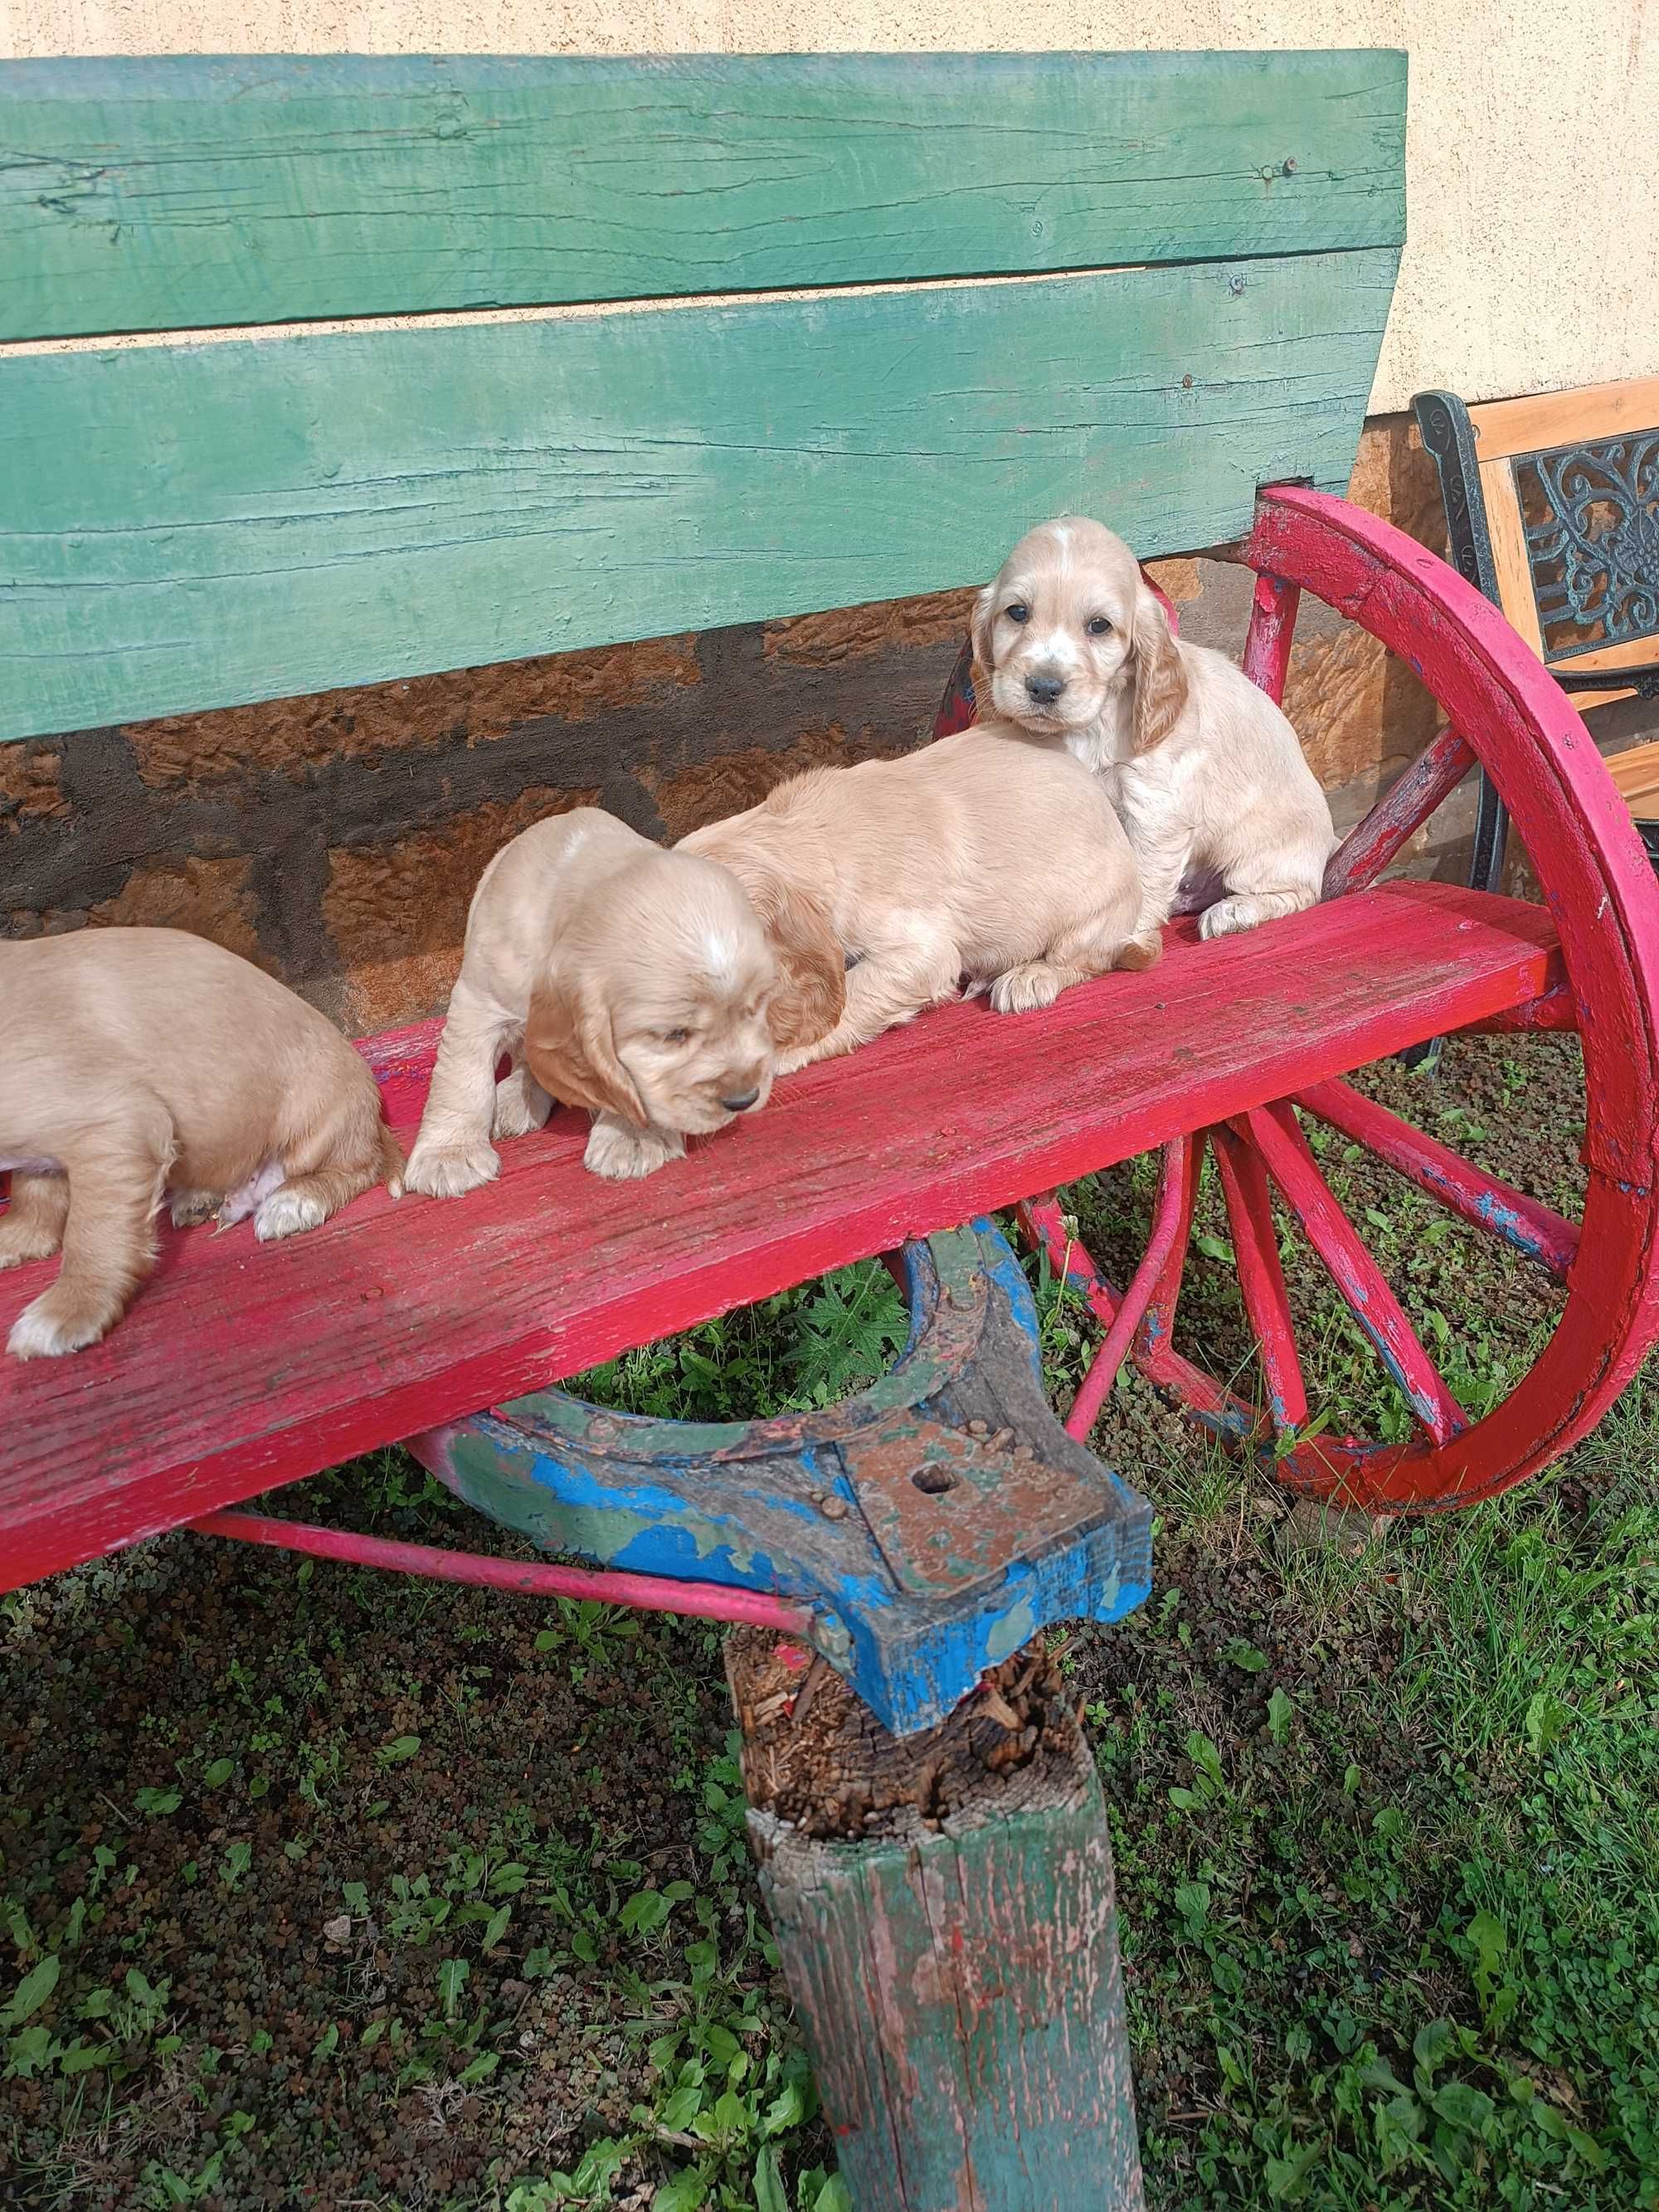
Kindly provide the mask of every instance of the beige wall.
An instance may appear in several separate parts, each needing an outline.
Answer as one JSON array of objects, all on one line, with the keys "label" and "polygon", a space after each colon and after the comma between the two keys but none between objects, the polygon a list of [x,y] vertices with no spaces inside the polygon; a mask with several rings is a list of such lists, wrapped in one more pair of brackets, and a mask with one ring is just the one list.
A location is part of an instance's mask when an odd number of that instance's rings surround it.
[{"label": "beige wall", "polygon": [[1476,399],[1659,371],[1659,0],[1187,0],[1184,8],[1150,9],[1139,0],[1026,0],[1017,9],[979,0],[620,0],[600,11],[548,0],[0,0],[0,58],[174,52],[563,52],[1323,46],[1371,44],[1402,46],[1411,53],[1410,240],[1372,404],[1375,411],[1401,408],[1420,386],[1441,384]]}]

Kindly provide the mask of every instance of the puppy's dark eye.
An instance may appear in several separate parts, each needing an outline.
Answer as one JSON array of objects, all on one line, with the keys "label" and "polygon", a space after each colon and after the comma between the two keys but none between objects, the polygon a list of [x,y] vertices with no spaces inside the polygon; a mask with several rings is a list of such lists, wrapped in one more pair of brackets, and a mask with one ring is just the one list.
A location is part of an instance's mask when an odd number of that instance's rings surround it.
[{"label": "puppy's dark eye", "polygon": [[1016,601],[1005,609],[1006,618],[1022,625],[1027,623],[1030,617],[1030,610],[1028,605],[1022,602]]},{"label": "puppy's dark eye", "polygon": [[659,1033],[659,1040],[665,1044],[676,1045],[687,1042],[690,1035],[690,1029],[680,1027]]},{"label": "puppy's dark eye", "polygon": [[1092,636],[1101,636],[1109,633],[1112,627],[1110,621],[1103,616],[1097,616],[1090,619],[1086,625],[1087,633]]}]

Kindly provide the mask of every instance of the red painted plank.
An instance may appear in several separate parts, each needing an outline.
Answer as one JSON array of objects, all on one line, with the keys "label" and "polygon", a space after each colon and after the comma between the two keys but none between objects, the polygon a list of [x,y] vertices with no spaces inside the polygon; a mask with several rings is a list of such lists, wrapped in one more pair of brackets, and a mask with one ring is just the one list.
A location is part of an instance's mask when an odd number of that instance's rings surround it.
[{"label": "red painted plank", "polygon": [[[1536,996],[1559,980],[1550,920],[1541,909],[1440,885],[1397,883],[1206,946],[1180,932],[1159,967],[1079,987],[1039,1015],[999,1018],[978,1000],[938,1010],[850,1058],[813,1067],[781,1085],[771,1106],[643,1183],[605,1184],[580,1169],[586,1117],[561,1110],[545,1132],[505,1146],[501,1180],[458,1202],[368,1194],[315,1233],[261,1249],[246,1224],[222,1236],[161,1230],[161,1263],[123,1323],[103,1345],[64,1360],[0,1364],[0,1587],[12,1587],[394,1439],[508,1398],[720,1311],[1085,1173]],[[413,1109],[418,1048],[405,1038],[372,1044],[402,1109]],[[52,1277],[49,1264],[0,1276],[0,1333]]]}]

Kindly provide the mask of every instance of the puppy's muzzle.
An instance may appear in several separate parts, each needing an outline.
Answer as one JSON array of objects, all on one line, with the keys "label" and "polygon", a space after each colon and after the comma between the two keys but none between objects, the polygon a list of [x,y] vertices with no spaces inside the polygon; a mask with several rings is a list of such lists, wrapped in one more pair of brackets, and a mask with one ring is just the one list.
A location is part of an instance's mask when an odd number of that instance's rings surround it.
[{"label": "puppy's muzzle", "polygon": [[1058,701],[1066,687],[1066,679],[1060,676],[1032,674],[1025,678],[1025,689],[1033,703],[1042,706],[1051,706]]}]

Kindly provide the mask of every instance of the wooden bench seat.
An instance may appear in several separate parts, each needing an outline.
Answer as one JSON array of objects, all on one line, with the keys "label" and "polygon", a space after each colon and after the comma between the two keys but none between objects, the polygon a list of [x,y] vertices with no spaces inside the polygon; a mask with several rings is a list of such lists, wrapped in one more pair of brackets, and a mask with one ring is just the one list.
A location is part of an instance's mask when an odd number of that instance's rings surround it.
[{"label": "wooden bench seat", "polygon": [[[161,1261],[125,1322],[104,1344],[67,1359],[0,1365],[0,1588],[9,1588],[411,1433],[513,1397],[744,1302],[1117,1161],[1167,1139],[1535,997],[1559,980],[1550,925],[1541,908],[1438,885],[1395,882],[1238,938],[1204,945],[1180,924],[1158,968],[1073,990],[1044,1014],[1006,1020],[976,1000],[939,1010],[857,1054],[788,1079],[766,1110],[642,1183],[606,1184],[581,1168],[587,1117],[561,1109],[544,1133],[505,1146],[500,1181],[457,1203],[370,1194],[314,1234],[261,1249],[246,1223],[224,1235],[161,1230]],[[363,1042],[398,1128],[417,1122],[438,1030],[430,1024]],[[50,1263],[0,1277],[0,1333],[51,1278]]]}]

